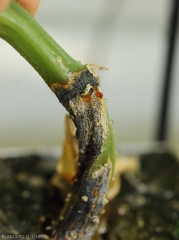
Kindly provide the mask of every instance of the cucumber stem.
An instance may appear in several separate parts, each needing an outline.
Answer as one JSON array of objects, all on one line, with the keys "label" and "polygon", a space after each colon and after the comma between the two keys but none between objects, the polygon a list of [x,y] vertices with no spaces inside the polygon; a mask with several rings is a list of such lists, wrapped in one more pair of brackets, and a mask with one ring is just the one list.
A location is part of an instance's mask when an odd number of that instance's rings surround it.
[{"label": "cucumber stem", "polygon": [[33,67],[40,75],[49,86],[53,83],[66,84],[70,76],[73,72],[77,72],[86,68],[80,62],[76,61],[67,54],[49,35],[36,21],[20,4],[13,0],[10,5],[0,15],[0,37],[6,41],[20,53]]}]

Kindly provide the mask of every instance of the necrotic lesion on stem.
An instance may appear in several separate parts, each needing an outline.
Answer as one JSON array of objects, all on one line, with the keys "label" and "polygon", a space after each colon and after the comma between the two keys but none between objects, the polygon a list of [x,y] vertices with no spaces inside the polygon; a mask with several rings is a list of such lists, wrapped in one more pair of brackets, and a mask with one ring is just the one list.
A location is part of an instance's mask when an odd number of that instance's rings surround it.
[{"label": "necrotic lesion on stem", "polygon": [[11,45],[27,60],[42,77],[55,93],[59,100],[69,113],[77,129],[76,136],[78,139],[79,155],[78,164],[79,165],[72,191],[71,203],[65,216],[55,234],[54,239],[90,239],[96,229],[105,200],[108,187],[114,166],[115,154],[115,148],[113,136],[113,131],[99,84],[98,77],[92,72],[88,66],[83,65],[70,57],[42,28],[16,1],[12,1],[10,5],[5,11],[0,14],[0,37],[7,41]]},{"label": "necrotic lesion on stem", "polygon": [[114,158],[111,147],[113,143],[113,136],[102,93],[101,92],[98,79],[87,69],[75,75],[69,80],[69,84],[65,86],[53,84],[51,87],[61,103],[68,111],[77,129],[76,133],[79,149],[78,170],[72,191],[72,197],[74,200],[59,227],[55,236],[55,238],[59,240],[64,239],[70,239],[74,234],[76,239],[90,239],[94,232],[99,222],[99,217],[106,201],[106,195],[110,180]]}]

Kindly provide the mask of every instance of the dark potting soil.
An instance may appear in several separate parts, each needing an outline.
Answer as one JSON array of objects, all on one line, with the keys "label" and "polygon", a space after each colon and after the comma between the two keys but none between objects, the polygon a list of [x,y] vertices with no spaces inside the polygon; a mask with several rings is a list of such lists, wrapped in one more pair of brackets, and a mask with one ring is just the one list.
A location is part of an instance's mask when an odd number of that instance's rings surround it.
[{"label": "dark potting soil", "polygon": [[35,239],[37,234],[48,234],[49,230],[45,230],[45,228],[51,226],[52,222],[58,218],[59,210],[64,204],[59,191],[50,185],[50,180],[55,171],[55,166],[57,161],[50,159],[45,159],[35,156],[31,156],[29,157],[13,158],[1,159],[0,162],[0,223],[0,238],[8,239],[14,237],[19,239],[24,238]]},{"label": "dark potting soil", "polygon": [[[140,171],[134,174],[128,173],[122,176],[122,181],[121,190],[117,197],[106,206],[106,212],[101,221],[100,227],[94,239],[97,240],[141,240],[179,240],[179,168],[178,161],[174,155],[170,153],[153,153],[140,156],[141,166]],[[38,234],[45,234],[49,235],[51,232],[51,226],[59,217],[59,212],[63,205],[64,201],[59,191],[50,184],[50,180],[55,171],[55,166],[57,161],[50,159],[33,156],[27,157],[0,159],[0,239],[38,239]]]}]

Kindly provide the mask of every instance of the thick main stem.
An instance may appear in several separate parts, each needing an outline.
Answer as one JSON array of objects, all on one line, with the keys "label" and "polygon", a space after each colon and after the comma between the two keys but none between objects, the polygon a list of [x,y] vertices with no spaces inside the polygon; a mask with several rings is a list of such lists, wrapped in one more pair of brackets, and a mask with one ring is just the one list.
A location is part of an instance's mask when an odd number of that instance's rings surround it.
[{"label": "thick main stem", "polygon": [[101,213],[104,206],[108,201],[106,197],[107,192],[110,181],[112,175],[115,162],[115,146],[112,126],[107,111],[104,98],[100,88],[98,78],[87,69],[77,74],[70,79],[68,86],[64,86],[55,84],[53,90],[59,100],[69,113],[76,127],[76,136],[78,140],[79,155],[78,160],[78,169],[75,175],[74,183],[70,194],[71,198],[66,200],[65,210],[62,214],[67,213],[61,216],[63,220],[57,228],[57,231],[54,240],[68,240],[72,239],[81,240],[90,240],[96,229],[97,229]]},{"label": "thick main stem", "polygon": [[90,239],[97,227],[103,206],[107,203],[106,196],[107,191],[114,168],[115,156],[115,147],[112,127],[105,104],[104,98],[99,85],[99,79],[89,66],[85,66],[71,58],[39,25],[19,4],[13,1],[9,7],[4,12],[0,14],[0,36],[8,42],[32,65],[54,92],[60,101],[70,114],[71,119],[73,120],[77,129],[76,134],[78,141],[79,152],[78,167],[75,182],[72,189],[72,197],[74,200],[68,210],[60,227],[57,227],[54,239],[62,240],[69,239],[73,236],[73,239]]},{"label": "thick main stem", "polygon": [[83,70],[85,66],[71,58],[48,34],[35,20],[32,16],[30,16],[26,10],[18,3],[16,1],[12,1],[9,7],[5,11],[0,14],[0,37],[4,39],[20,53],[35,69],[41,76],[48,85],[50,85],[53,83],[66,84],[71,73]]}]

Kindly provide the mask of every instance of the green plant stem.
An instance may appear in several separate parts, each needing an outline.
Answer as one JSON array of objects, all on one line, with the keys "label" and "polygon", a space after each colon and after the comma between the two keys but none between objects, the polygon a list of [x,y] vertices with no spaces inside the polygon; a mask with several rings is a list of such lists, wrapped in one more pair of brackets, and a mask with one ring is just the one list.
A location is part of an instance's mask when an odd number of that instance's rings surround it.
[{"label": "green plant stem", "polygon": [[[90,239],[98,224],[102,209],[107,202],[106,197],[107,192],[114,167],[115,159],[115,146],[111,122],[105,105],[105,101],[99,85],[99,79],[92,69],[89,65],[83,65],[70,57],[42,28],[17,2],[12,1],[10,5],[5,11],[0,14],[0,37],[4,39],[20,53],[35,69],[54,92],[59,100],[69,113],[76,126],[76,136],[78,139],[79,157],[78,162],[78,168],[72,191],[72,200],[65,210],[67,213],[64,217],[60,227],[56,229],[56,239],[60,240],[67,239],[71,239],[72,235],[76,239]],[[76,227],[75,233],[74,226]]]},{"label": "green plant stem", "polygon": [[8,8],[0,14],[0,37],[4,39],[20,53],[35,69],[41,76],[48,85],[50,85],[53,83],[66,84],[71,73],[79,71],[85,68],[80,62],[76,61],[69,56],[48,34],[36,21],[20,4],[15,1],[12,1]]}]

